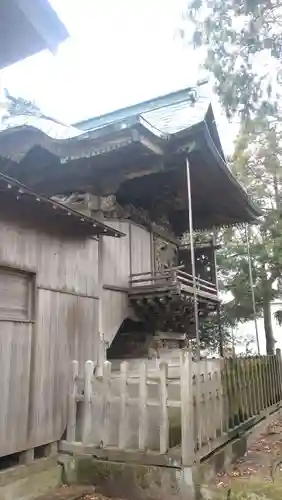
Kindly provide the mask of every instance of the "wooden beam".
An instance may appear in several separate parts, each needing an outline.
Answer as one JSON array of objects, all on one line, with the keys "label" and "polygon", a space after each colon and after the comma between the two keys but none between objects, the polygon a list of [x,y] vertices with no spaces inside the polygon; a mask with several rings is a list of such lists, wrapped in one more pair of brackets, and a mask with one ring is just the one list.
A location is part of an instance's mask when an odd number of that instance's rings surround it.
[{"label": "wooden beam", "polygon": [[135,129],[132,132],[132,138],[134,142],[138,142],[141,144],[151,152],[155,154],[156,155],[163,156],[165,153],[163,149],[159,145],[156,141],[153,141],[141,134]]}]

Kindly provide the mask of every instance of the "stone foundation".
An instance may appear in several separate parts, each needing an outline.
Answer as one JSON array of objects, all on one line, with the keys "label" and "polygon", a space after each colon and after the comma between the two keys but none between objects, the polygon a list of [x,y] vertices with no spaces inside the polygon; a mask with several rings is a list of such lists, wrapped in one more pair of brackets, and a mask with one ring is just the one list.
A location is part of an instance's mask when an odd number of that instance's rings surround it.
[{"label": "stone foundation", "polygon": [[63,481],[67,484],[87,484],[95,485],[95,490],[107,496],[118,498],[125,498],[137,500],[195,500],[197,497],[194,485],[193,476],[194,472],[193,468],[183,468],[148,466],[144,465],[99,460],[92,457],[72,456],[60,456],[60,460],[63,465]]},{"label": "stone foundation", "polygon": [[29,465],[22,465],[0,471],[0,500],[33,500],[52,491],[61,484],[62,470],[61,466],[58,465],[56,458],[44,458],[36,460]]},{"label": "stone foundation", "polygon": [[[138,453],[109,450],[100,450],[90,445],[84,446],[80,444],[61,442],[60,448],[63,453],[59,457],[59,461],[63,468],[63,482],[69,484],[94,485],[96,491],[110,497],[133,500],[210,500],[214,498],[213,488],[215,475],[219,472],[227,471],[236,459],[243,456],[250,445],[266,427],[282,413],[278,411],[260,422],[251,429],[243,432],[241,436],[230,436],[230,441],[224,444],[212,453],[190,467],[181,466],[180,454],[173,453],[171,449],[169,455],[149,455]],[[159,465],[148,465],[154,463]]]},{"label": "stone foundation", "polygon": [[144,465],[144,457],[124,452],[115,452],[111,450],[105,451],[104,455],[97,450],[85,447],[74,449],[73,454],[65,453],[60,455],[59,460],[63,468],[63,482],[67,484],[94,485],[97,492],[109,497],[139,500],[209,500],[213,498],[212,487],[216,473],[228,470],[229,466],[239,457],[244,455],[247,445],[247,434],[224,445],[209,456],[203,461],[197,463],[190,467],[181,466],[180,460],[168,459],[166,465],[155,457],[150,458],[160,465]]}]

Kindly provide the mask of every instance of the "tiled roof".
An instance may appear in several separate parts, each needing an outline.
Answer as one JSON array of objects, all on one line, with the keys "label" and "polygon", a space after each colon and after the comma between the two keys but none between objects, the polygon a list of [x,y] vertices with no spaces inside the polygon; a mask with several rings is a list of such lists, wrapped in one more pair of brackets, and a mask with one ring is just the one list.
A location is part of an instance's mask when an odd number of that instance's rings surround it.
[{"label": "tiled roof", "polygon": [[62,124],[45,117],[41,117],[26,115],[16,115],[14,116],[9,116],[0,122],[0,132],[5,130],[23,126],[29,126],[34,128],[40,130],[50,137],[54,139],[66,139],[78,136],[84,133],[74,127]]},{"label": "tiled roof", "polygon": [[9,94],[8,90],[4,88],[3,97],[1,94],[1,103],[0,128],[0,132],[9,129],[21,127],[32,127],[45,133],[45,134],[53,139],[66,139],[80,135],[81,131],[75,127],[63,124],[43,114],[36,104],[34,102],[26,100],[20,97],[17,98]]},{"label": "tiled roof", "polygon": [[205,96],[197,96],[197,102],[193,104],[192,102],[186,101],[164,107],[148,112],[142,114],[143,117],[152,125],[163,132],[169,134],[173,134],[190,127],[204,120],[209,104],[209,102]]},{"label": "tiled roof", "polygon": [[189,127],[204,120],[210,101],[210,95],[206,86],[205,86],[196,91],[191,88],[187,88],[137,104],[113,111],[109,113],[78,122],[74,126],[85,131],[90,130],[95,130],[121,120],[126,121],[135,116],[141,116],[150,124],[161,131],[168,134],[172,134]]}]

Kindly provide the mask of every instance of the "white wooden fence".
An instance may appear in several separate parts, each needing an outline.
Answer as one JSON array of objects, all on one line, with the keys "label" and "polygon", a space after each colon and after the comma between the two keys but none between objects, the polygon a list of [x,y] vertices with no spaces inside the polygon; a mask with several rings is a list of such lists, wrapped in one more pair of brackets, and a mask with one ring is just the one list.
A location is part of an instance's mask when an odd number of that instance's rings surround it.
[{"label": "white wooden fence", "polygon": [[138,368],[131,372],[127,361],[121,363],[119,372],[112,372],[111,362],[105,361],[102,376],[95,376],[93,361],[86,361],[84,380],[78,379],[78,363],[73,360],[72,390],[69,399],[69,416],[66,439],[69,443],[80,442],[84,445],[92,445],[98,448],[115,448],[121,450],[136,450],[142,452],[150,450],[164,454],[174,445],[181,447],[182,463],[190,463],[194,456],[199,438],[208,440],[214,438],[214,427],[221,429],[222,419],[222,409],[220,397],[220,360],[205,360],[198,363],[193,362],[191,353],[184,349],[180,354],[178,363],[161,362],[154,368],[148,368],[146,361],[140,361]]},{"label": "white wooden fence", "polygon": [[139,361],[132,370],[128,361],[121,362],[119,371],[112,371],[112,364],[106,360],[100,375],[95,375],[93,362],[88,360],[85,364],[84,378],[80,380],[77,360],[73,362],[72,389],[69,398],[68,409],[69,413],[66,442],[90,446],[94,449],[128,451],[166,455],[177,448],[183,465],[188,465],[206,455],[238,434],[242,426],[250,426],[280,406],[282,395],[281,355],[243,358],[202,360],[197,362],[193,361],[191,353],[187,350],[181,350],[179,354],[178,363],[162,361],[153,367],[151,361]]}]

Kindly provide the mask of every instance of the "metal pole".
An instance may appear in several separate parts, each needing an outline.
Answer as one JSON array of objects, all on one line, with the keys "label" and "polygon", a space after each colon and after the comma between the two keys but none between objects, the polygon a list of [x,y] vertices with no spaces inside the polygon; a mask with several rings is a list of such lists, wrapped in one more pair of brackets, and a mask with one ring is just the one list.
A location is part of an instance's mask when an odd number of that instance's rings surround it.
[{"label": "metal pole", "polygon": [[260,349],[259,340],[258,329],[256,313],[256,306],[254,290],[253,276],[252,263],[250,248],[249,237],[249,226],[245,225],[245,231],[247,247],[248,262],[249,270],[249,277],[251,292],[252,303],[254,319],[256,337],[257,349],[258,355],[260,355]]},{"label": "metal pole", "polygon": [[193,222],[192,207],[191,188],[190,171],[190,167],[188,158],[186,158],[186,166],[187,184],[188,200],[188,204],[189,232],[190,244],[191,262],[193,282],[194,314],[195,327],[196,341],[196,351],[197,359],[200,360],[200,345],[199,324],[198,309],[197,286],[196,274],[195,259],[194,245],[193,230]]}]

